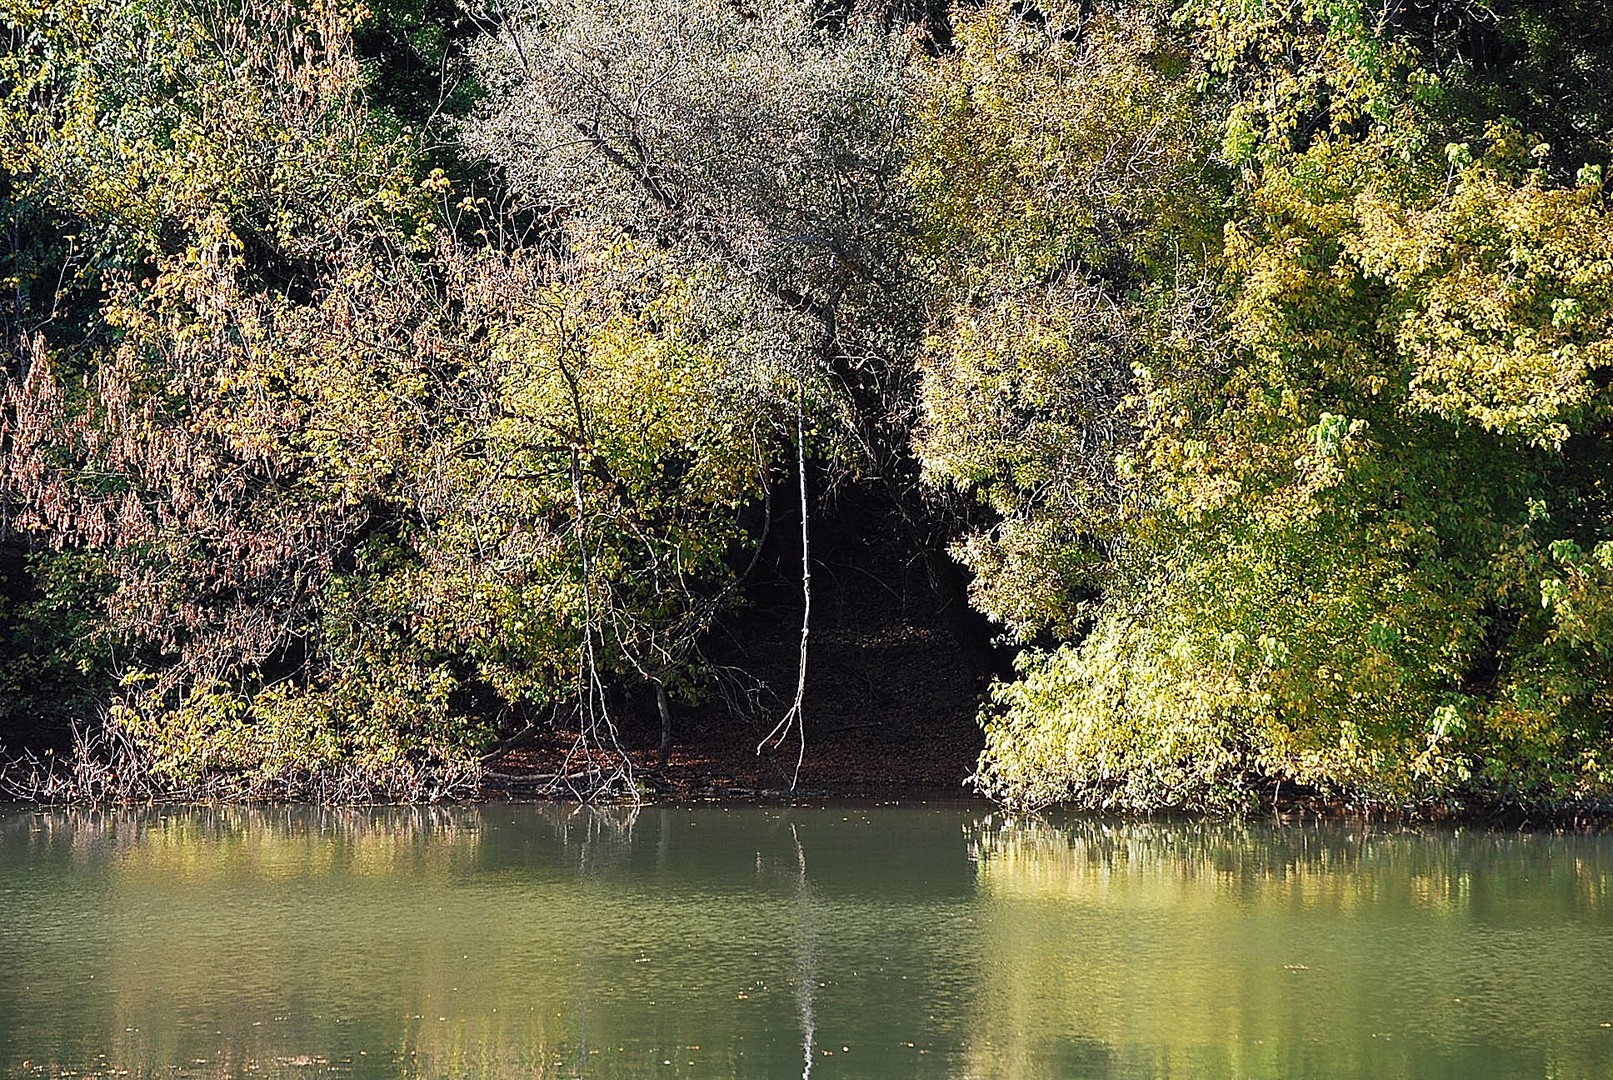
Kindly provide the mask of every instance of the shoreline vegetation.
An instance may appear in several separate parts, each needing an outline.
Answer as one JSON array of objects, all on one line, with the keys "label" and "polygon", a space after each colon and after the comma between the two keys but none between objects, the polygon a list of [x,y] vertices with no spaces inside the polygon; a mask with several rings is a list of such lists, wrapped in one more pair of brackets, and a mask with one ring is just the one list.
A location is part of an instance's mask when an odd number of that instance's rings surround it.
[{"label": "shoreline vegetation", "polygon": [[1604,821],[1613,800],[1613,13],[1602,0],[1307,0],[1254,6],[1242,0],[806,0],[759,5],[709,0],[0,0],[0,762],[4,796],[95,803],[163,799],[429,802],[515,793],[606,801],[745,793],[970,790],[1008,806],[1150,813],[1350,812],[1497,821]]},{"label": "shoreline vegetation", "polygon": [[[938,770],[892,769],[888,760],[865,761],[861,770],[843,760],[824,762],[804,779],[781,762],[759,758],[722,736],[677,750],[664,765],[654,749],[627,754],[628,761],[579,768],[567,748],[576,735],[552,731],[543,746],[513,746],[451,768],[417,769],[386,776],[335,767],[322,772],[254,779],[213,775],[192,783],[176,783],[130,740],[104,730],[80,735],[70,754],[29,752],[0,764],[0,804],[102,810],[120,807],[206,805],[303,805],[345,807],[404,805],[481,805],[562,801],[605,805],[810,805],[823,802],[921,803],[983,800],[970,782],[949,783]],[[1613,796],[1525,803],[1448,797],[1419,804],[1388,804],[1313,790],[1284,790],[1280,782],[1262,778],[1249,784],[1262,790],[1235,810],[1210,816],[1287,822],[1340,820],[1525,830],[1598,831],[1613,825]],[[632,786],[603,799],[592,785],[603,768],[624,768]],[[1203,817],[1202,813],[1166,807],[1126,814],[1152,818]],[[1051,807],[1007,807],[1036,816]],[[1107,808],[1088,808],[1078,814],[1112,814]]]}]

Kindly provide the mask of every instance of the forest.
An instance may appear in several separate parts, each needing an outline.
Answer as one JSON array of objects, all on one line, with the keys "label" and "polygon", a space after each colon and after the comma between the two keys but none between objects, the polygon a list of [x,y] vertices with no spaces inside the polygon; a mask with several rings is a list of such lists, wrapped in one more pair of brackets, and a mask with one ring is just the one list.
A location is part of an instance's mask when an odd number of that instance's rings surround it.
[{"label": "forest", "polygon": [[[1417,807],[1593,805],[1613,795],[1613,207],[1613,11],[1601,0],[774,0],[0,0],[0,747],[47,792],[201,793],[220,798],[431,799],[473,792],[487,749],[525,729],[565,730],[573,791],[632,794],[617,727],[627,701],[665,718],[719,698],[789,752],[812,741],[813,573],[826,522],[848,505],[946,596],[958,654],[980,677],[978,791],[1012,806],[1219,812],[1273,804],[1284,790],[1335,805]],[[760,564],[792,569],[801,674],[764,719],[745,712],[750,674],[714,645],[731,616],[757,607]]]}]

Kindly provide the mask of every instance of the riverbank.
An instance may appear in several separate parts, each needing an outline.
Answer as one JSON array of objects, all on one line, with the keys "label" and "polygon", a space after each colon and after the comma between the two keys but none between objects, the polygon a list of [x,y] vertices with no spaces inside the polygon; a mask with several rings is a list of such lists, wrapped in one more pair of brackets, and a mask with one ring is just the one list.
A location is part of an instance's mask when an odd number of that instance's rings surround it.
[{"label": "riverbank", "polygon": [[[671,744],[664,766],[659,760],[661,722],[652,696],[611,695],[611,716],[640,798],[694,801],[806,798],[974,798],[965,781],[974,771],[985,740],[976,718],[986,684],[970,670],[946,621],[947,598],[938,593],[920,565],[891,550],[854,566],[827,560],[815,567],[812,635],[803,705],[805,746],[793,727],[782,740],[763,741],[789,709],[797,681],[800,638],[800,586],[786,552],[760,568],[746,608],[727,617],[705,644],[708,662],[720,674],[698,699],[672,696]],[[85,768],[62,767],[74,754],[74,740],[62,738],[36,749],[34,761],[57,781],[42,787],[22,768],[0,796],[39,791],[47,802],[232,801],[296,802],[521,800],[582,794],[589,777],[575,755],[577,731],[539,721],[524,733],[505,732],[507,742],[484,758],[482,779],[432,777],[430,768],[406,777],[351,775],[336,767],[329,776],[298,776],[253,783],[203,781],[188,792],[176,790],[126,738],[110,737],[89,724]],[[621,758],[599,753],[594,762],[607,776],[621,767]],[[569,770],[578,777],[575,786],[554,781]]]},{"label": "riverbank", "polygon": [[[865,534],[870,528],[852,504],[820,526],[820,550],[827,554],[814,566],[812,623],[803,706],[805,747],[795,730],[762,744],[790,708],[799,672],[801,617],[798,555],[781,547],[758,567],[746,607],[723,618],[706,643],[707,660],[722,677],[699,701],[673,699],[670,753],[663,768],[658,761],[662,725],[652,699],[621,703],[614,714],[620,746],[628,753],[644,797],[694,800],[787,797],[793,795],[972,797],[964,782],[974,773],[985,740],[977,719],[987,682],[970,666],[948,621],[949,607],[962,602],[939,588],[909,551]],[[563,729],[536,732],[488,760],[490,797],[524,797],[561,771],[577,733]],[[834,552],[856,552],[856,564],[839,561]]]},{"label": "riverbank", "polygon": [[[777,802],[818,799],[983,800],[967,785],[985,742],[976,717],[985,687],[969,670],[945,625],[943,604],[919,571],[891,559],[879,571],[827,565],[820,569],[806,691],[804,752],[793,729],[782,741],[762,742],[790,705],[776,688],[795,689],[800,610],[789,606],[794,585],[786,579],[714,635],[713,662],[747,673],[748,681],[695,702],[674,702],[671,749],[664,765],[659,762],[660,720],[651,702],[621,702],[613,713],[618,743],[629,759],[637,797],[648,802]],[[75,777],[61,768],[62,786],[43,801],[108,804],[148,802],[289,802],[526,801],[573,797],[572,787],[556,782],[576,744],[576,731],[540,726],[489,755],[480,774],[446,779],[425,772],[408,787],[389,790],[363,777],[299,778],[251,792],[226,782],[183,792],[164,788],[125,740],[101,740],[90,748],[104,763]],[[1295,819],[1339,818],[1504,828],[1602,829],[1613,823],[1613,800],[1599,798],[1544,804],[1480,793],[1411,805],[1390,805],[1284,784],[1259,785],[1258,815]],[[19,798],[26,784],[0,789]],[[597,760],[607,773],[620,762]]]},{"label": "riverbank", "polygon": [[[765,729],[695,728],[673,747],[663,767],[653,746],[627,750],[642,796],[652,799],[707,801],[824,797],[897,797],[978,798],[965,783],[975,767],[981,739],[973,721],[942,713],[934,729],[913,724],[908,711],[808,715],[805,752],[793,734],[782,743],[768,742],[757,752]],[[561,731],[490,760],[482,794],[488,799],[524,799],[550,786],[564,764],[575,734]]]},{"label": "riverbank", "polygon": [[[957,660],[956,648],[943,629],[899,619],[870,622],[841,613],[843,620],[823,625],[810,658],[804,708],[804,743],[793,728],[781,738],[764,741],[789,706],[774,693],[759,691],[760,703],[749,716],[736,716],[724,702],[714,700],[676,709],[666,764],[659,763],[660,725],[657,717],[629,711],[618,717],[618,737],[646,797],[697,800],[823,795],[841,797],[972,797],[966,781],[974,771],[985,741],[976,717],[982,689]],[[560,772],[576,740],[575,730],[544,731],[490,758],[485,793],[492,798],[527,798],[546,779]],[[752,652],[764,661],[786,654],[767,638],[781,632],[753,627]],[[790,685],[794,675],[773,659],[777,671],[763,671],[766,686]]]}]

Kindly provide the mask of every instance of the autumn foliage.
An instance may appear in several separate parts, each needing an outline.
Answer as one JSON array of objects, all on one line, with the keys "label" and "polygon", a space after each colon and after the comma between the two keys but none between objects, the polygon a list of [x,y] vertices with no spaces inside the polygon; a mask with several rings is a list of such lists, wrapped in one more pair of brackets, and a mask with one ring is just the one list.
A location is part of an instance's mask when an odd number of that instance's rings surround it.
[{"label": "autumn foliage", "polygon": [[1020,659],[984,702],[980,789],[1013,803],[1238,809],[1298,790],[1321,800],[1434,806],[1602,799],[1608,792],[1613,684],[1613,230],[1603,180],[1613,116],[1607,13],[1597,5],[1139,2],[965,5],[951,12],[814,4],[753,9],[706,0],[431,9],[304,0],[57,0],[0,4],[0,198],[6,225],[0,402],[0,623],[14,712],[99,716],[166,791],[255,797],[422,798],[468,790],[491,742],[533,724],[577,733],[576,791],[627,790],[611,711],[637,686],[692,703],[737,677],[708,659],[713,621],[743,601],[783,483],[831,499],[837,484],[883,485],[892,532],[967,569],[971,601]]}]

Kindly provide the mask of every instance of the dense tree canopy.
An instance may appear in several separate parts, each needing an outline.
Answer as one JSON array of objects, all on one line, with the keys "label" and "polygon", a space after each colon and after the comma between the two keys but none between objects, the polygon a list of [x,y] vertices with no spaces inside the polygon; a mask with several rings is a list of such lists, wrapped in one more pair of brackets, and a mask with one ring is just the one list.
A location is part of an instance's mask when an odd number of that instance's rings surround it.
[{"label": "dense tree canopy", "polygon": [[[1203,3],[1175,12],[1176,35],[1197,57],[1175,70],[1225,121],[1192,182],[1226,176],[1218,198],[1195,197],[1200,214],[1152,214],[1133,238],[1161,229],[1169,260],[1135,263],[1123,297],[1066,330],[1000,339],[996,347],[1033,395],[1054,349],[1076,356],[1055,368],[1122,382],[1106,419],[1128,422],[1107,455],[1117,479],[1098,485],[1064,465],[1071,432],[1040,453],[1021,427],[1083,416],[1063,400],[1031,400],[1003,418],[1019,461],[992,462],[968,481],[989,492],[1009,488],[1004,525],[967,543],[985,598],[1013,621],[1062,616],[1057,648],[1026,653],[1022,679],[999,688],[989,717],[985,785],[1008,798],[1135,806],[1243,802],[1281,780],[1395,800],[1476,790],[1495,797],[1585,793],[1602,785],[1609,700],[1608,625],[1594,626],[1609,553],[1608,348],[1609,222],[1600,180],[1599,101],[1576,99],[1590,129],[1553,148],[1536,124],[1562,124],[1564,106],[1523,52],[1468,50],[1465,30],[1518,34],[1524,11],[1466,10],[1478,29],[1354,5],[1299,5],[1259,19],[1237,6]],[[950,413],[957,396],[945,383],[924,446],[940,476],[959,476],[953,443],[990,412]],[[1027,47],[1050,79],[1084,58],[1092,33]],[[942,379],[981,367],[973,337],[939,356]],[[1132,126],[1165,145],[1172,118],[1164,109]],[[1119,70],[1115,93],[1137,102],[1146,74]],[[1004,127],[1023,133],[1045,105],[1032,99]],[[1562,25],[1535,48],[1558,48],[1583,29]],[[1068,208],[1069,195],[1042,188],[1031,205]],[[1178,195],[1190,181],[1163,172],[1157,191]],[[1139,161],[1122,133],[1099,146]],[[1087,269],[1081,288],[1096,297],[1107,275]],[[1093,514],[1092,494],[1109,489],[1111,513]],[[1085,537],[1106,541],[1112,553],[1094,561]],[[998,265],[1024,261],[1016,243]],[[953,63],[968,71],[968,38]]]},{"label": "dense tree canopy", "polygon": [[1613,18],[1593,3],[1154,0],[962,4],[948,16],[894,7],[622,0],[506,5],[237,0],[56,0],[0,5],[0,195],[6,228],[0,440],[0,620],[13,732],[44,710],[80,717],[97,707],[171,783],[231,794],[429,795],[468,775],[487,741],[527,723],[571,722],[595,788],[626,779],[600,763],[622,687],[693,701],[709,690],[712,622],[743,601],[781,482],[801,485],[803,517],[839,483],[879,487],[890,529],[954,579],[1020,660],[989,692],[979,787],[1002,800],[1132,808],[1249,806],[1288,790],[1395,803],[1569,800],[1607,792],[1613,731],[1613,230],[1603,177],[1613,140]]}]

